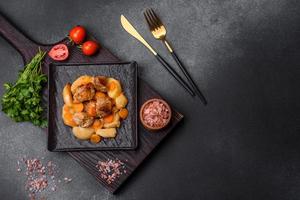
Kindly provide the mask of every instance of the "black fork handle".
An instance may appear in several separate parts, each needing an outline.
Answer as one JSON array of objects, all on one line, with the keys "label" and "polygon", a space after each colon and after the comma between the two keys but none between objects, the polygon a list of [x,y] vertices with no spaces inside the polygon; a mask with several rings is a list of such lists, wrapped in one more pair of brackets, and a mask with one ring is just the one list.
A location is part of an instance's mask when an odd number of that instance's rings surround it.
[{"label": "black fork handle", "polygon": [[184,87],[184,89],[188,92],[193,96],[195,95],[195,94],[188,84],[184,81],[180,75],[167,63],[158,53],[157,55],[154,56],[157,58],[157,59],[165,68],[176,80],[180,85]]},{"label": "black fork handle", "polygon": [[204,105],[208,104],[207,103],[207,102],[204,96],[192,78],[189,74],[187,70],[182,63],[175,52],[173,51],[172,50],[171,54],[174,60],[176,61],[177,65],[178,65],[185,76],[190,84],[193,88],[198,97],[199,97]]}]

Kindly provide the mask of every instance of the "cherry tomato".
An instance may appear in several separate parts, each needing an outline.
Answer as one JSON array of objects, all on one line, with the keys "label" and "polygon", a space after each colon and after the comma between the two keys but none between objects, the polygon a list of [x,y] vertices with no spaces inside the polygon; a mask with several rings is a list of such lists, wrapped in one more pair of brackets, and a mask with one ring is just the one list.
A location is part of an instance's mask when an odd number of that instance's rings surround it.
[{"label": "cherry tomato", "polygon": [[62,61],[68,58],[69,54],[68,47],[64,44],[59,44],[52,47],[52,48],[48,54],[53,60]]},{"label": "cherry tomato", "polygon": [[94,41],[88,41],[84,42],[82,46],[82,50],[83,54],[89,56],[93,55],[98,51],[99,47],[100,47],[98,43]]},{"label": "cherry tomato", "polygon": [[84,40],[86,36],[86,31],[84,27],[77,25],[79,26],[76,26],[70,30],[69,35],[70,39],[76,44],[80,44],[83,43]]}]

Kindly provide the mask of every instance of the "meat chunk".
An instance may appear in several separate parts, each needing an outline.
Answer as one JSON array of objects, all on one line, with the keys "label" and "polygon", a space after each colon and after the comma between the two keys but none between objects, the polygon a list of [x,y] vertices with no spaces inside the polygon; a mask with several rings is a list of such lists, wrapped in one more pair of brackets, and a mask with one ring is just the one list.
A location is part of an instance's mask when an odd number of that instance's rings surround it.
[{"label": "meat chunk", "polygon": [[90,84],[87,84],[80,86],[77,88],[76,89],[74,93],[73,98],[76,103],[82,102],[90,100],[94,97],[95,93],[95,89],[92,83],[88,83]]},{"label": "meat chunk", "polygon": [[91,101],[84,102],[84,112],[85,112],[89,115],[87,116],[94,117],[96,116],[96,102],[95,100],[91,100]]},{"label": "meat chunk", "polygon": [[108,97],[98,97],[96,101],[96,110],[97,116],[101,118],[106,116],[111,113],[112,109],[112,102],[110,98]]},{"label": "meat chunk", "polygon": [[97,91],[106,92],[107,92],[107,89],[105,85],[106,85],[106,77],[104,76],[97,76],[95,77],[94,77],[93,81],[94,87],[95,87]]},{"label": "meat chunk", "polygon": [[79,126],[85,128],[89,127],[93,124],[94,120],[94,118],[87,115],[87,113],[83,112],[78,112],[73,115],[73,121]]}]

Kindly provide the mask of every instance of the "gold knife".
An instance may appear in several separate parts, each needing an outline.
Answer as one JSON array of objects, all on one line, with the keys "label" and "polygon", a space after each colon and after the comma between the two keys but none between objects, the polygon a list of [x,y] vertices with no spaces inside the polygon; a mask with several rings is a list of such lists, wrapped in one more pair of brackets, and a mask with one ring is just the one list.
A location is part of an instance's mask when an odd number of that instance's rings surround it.
[{"label": "gold knife", "polygon": [[188,92],[193,96],[195,95],[192,89],[191,88],[182,78],[164,59],[152,48],[138,32],[133,26],[126,18],[124,15],[121,15],[121,23],[123,28],[131,35],[139,41],[151,51],[157,59],[167,70]]},{"label": "gold knife", "polygon": [[155,55],[157,55],[157,53],[145,40],[137,31],[126,18],[124,15],[121,15],[121,23],[124,29],[130,34],[138,40],[143,44]]}]

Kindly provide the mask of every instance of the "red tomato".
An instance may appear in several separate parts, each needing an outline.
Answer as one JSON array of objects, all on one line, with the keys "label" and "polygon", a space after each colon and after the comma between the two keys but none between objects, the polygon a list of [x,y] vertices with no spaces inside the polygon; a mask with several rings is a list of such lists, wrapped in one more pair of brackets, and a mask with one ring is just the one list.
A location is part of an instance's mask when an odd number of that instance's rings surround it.
[{"label": "red tomato", "polygon": [[52,48],[48,54],[53,60],[62,61],[68,58],[69,54],[68,47],[64,44],[59,44],[52,47]]},{"label": "red tomato", "polygon": [[83,54],[89,56],[93,55],[98,51],[99,47],[100,47],[98,43],[94,41],[88,41],[84,42],[82,46],[82,50]]},{"label": "red tomato", "polygon": [[69,35],[70,39],[76,44],[81,44],[84,40],[86,36],[86,31],[84,27],[77,25],[79,26],[76,26],[70,30]]}]

